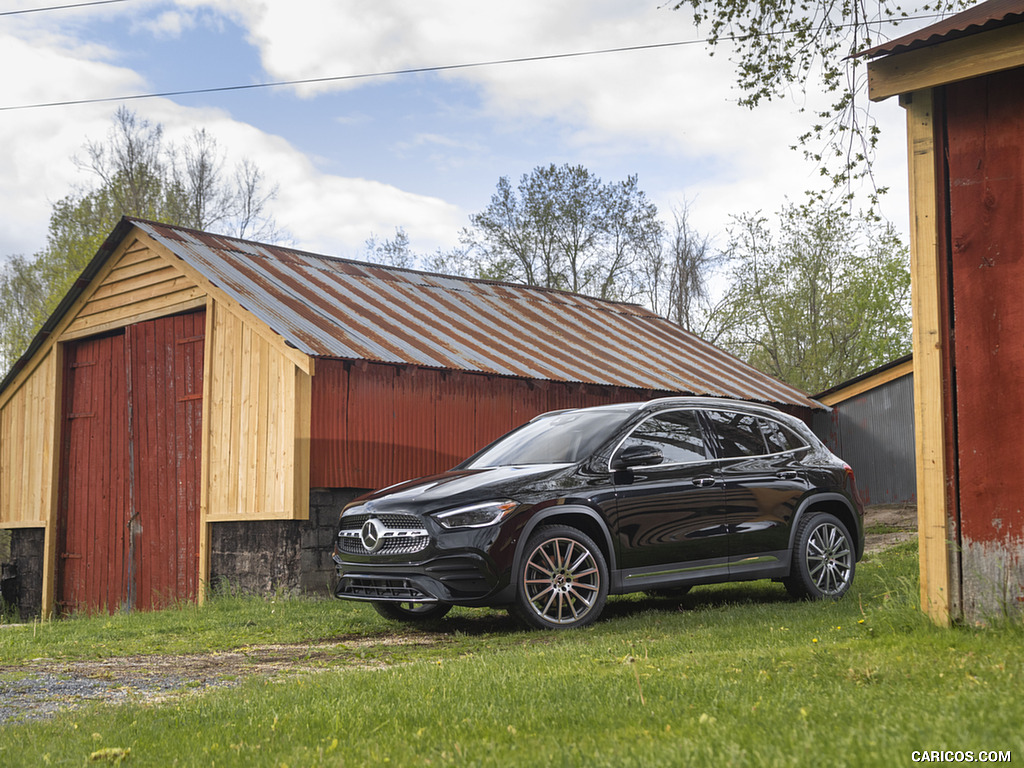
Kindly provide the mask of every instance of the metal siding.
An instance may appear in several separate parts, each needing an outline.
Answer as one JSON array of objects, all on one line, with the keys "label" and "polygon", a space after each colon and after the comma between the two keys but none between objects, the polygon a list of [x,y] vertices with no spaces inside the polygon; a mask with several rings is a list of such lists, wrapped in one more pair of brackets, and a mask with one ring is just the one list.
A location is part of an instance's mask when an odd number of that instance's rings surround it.
[{"label": "metal siding", "polygon": [[574,382],[699,395],[723,396],[813,409],[819,406],[799,391],[760,372],[642,307],[543,289],[442,276],[348,261],[140,221],[130,220],[160,244],[194,267],[290,344],[308,355],[560,382]]},{"label": "metal siding", "polygon": [[533,382],[521,379],[336,360],[320,360],[313,381],[311,425],[311,487],[379,488],[401,481],[447,470],[506,432],[541,413],[559,409],[640,400],[655,393],[616,388],[554,382]]},{"label": "metal siding", "polygon": [[814,414],[814,430],[824,443],[852,467],[862,499],[868,504],[916,503],[916,471],[914,438],[913,375],[906,375],[835,405],[831,414]]}]

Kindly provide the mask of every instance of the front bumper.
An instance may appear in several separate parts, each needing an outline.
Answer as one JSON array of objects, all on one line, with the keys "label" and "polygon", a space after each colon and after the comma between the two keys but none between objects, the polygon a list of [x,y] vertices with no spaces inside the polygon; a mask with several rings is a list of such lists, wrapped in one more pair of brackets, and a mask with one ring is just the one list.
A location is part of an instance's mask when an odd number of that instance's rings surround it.
[{"label": "front bumper", "polygon": [[336,552],[334,556],[339,578],[334,595],[341,599],[369,601],[414,602],[441,602],[464,605],[481,605],[490,603],[509,581],[507,576],[497,572],[492,561],[479,553],[468,552],[438,556],[415,564],[355,562],[346,559]]}]

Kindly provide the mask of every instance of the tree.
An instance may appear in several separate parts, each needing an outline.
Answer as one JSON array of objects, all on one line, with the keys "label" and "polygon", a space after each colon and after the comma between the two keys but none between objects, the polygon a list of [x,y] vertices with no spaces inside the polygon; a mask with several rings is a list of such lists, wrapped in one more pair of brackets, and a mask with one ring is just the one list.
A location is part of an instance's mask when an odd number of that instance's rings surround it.
[{"label": "tree", "polygon": [[[910,15],[897,0],[843,0],[839,2],[796,0],[676,0],[674,7],[691,9],[699,28],[706,27],[711,48],[724,44],[732,44],[739,86],[744,95],[739,102],[749,108],[797,90],[805,94],[810,90],[829,94],[833,104],[815,113],[810,129],[798,138],[807,156],[819,164],[822,174],[839,186],[870,173],[870,165],[879,131],[863,101],[863,91],[866,86],[862,59],[854,55],[883,40],[882,35]],[[919,7],[931,20],[973,4],[968,0],[931,0]]]},{"label": "tree", "polygon": [[837,204],[815,201],[802,205],[789,205],[780,210],[777,234],[769,226],[767,219],[757,214],[738,217],[730,233],[731,285],[716,318],[720,343],[754,366],[808,392],[820,391],[909,352],[911,328],[909,254],[890,225],[884,225],[872,217],[854,216]]},{"label": "tree", "polygon": [[0,269],[0,365],[6,371],[24,350],[37,327],[36,314],[44,299],[44,288],[34,262],[21,255],[14,255]]},{"label": "tree", "polygon": [[631,275],[641,254],[658,243],[663,229],[655,205],[647,200],[634,175],[621,182],[606,184],[583,167],[553,164],[523,176],[515,189],[506,176],[501,178],[487,208],[470,217],[471,228],[463,232],[464,251],[475,257],[476,276],[577,292],[608,299],[632,298]]},{"label": "tree", "polygon": [[664,230],[662,239],[656,248],[646,249],[638,260],[637,280],[638,292],[644,302],[654,310],[687,330],[704,332],[703,324],[711,312],[708,277],[720,264],[723,255],[713,249],[710,237],[701,234],[690,224],[688,205],[675,207],[670,227]]},{"label": "tree", "polygon": [[268,190],[261,170],[244,158],[230,175],[225,172],[225,159],[215,140],[204,128],[197,129],[180,148],[166,142],[161,125],[155,125],[123,107],[116,111],[111,129],[104,141],[86,140],[84,157],[73,161],[97,181],[94,185],[73,191],[52,206],[46,244],[31,260],[11,261],[0,275],[0,333],[2,362],[9,365],[25,350],[34,334],[58,304],[122,216],[135,216],[198,229],[217,229],[226,234],[274,241],[282,236],[265,208],[276,194],[276,187]]},{"label": "tree", "polygon": [[411,251],[409,238],[403,227],[396,227],[394,239],[379,240],[375,235],[371,235],[365,242],[364,258],[370,262],[389,266],[405,268],[413,268],[416,264],[416,255]]}]

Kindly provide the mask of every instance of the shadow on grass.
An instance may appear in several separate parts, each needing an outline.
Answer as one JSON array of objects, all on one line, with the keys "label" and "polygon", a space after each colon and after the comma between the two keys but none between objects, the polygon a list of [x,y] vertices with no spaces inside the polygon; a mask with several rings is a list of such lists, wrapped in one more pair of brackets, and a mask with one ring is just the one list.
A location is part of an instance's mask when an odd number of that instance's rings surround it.
[{"label": "shadow on grass", "polygon": [[[611,597],[596,625],[633,618],[645,613],[662,612],[668,615],[684,612],[760,604],[773,604],[786,605],[798,602],[789,596],[780,584],[762,582],[718,585],[698,587],[683,596],[652,596],[640,593]],[[472,637],[494,634],[500,635],[522,633],[528,636],[543,636],[546,632],[529,629],[505,610],[498,608],[457,609],[443,619],[412,625],[394,624],[391,630],[382,630],[381,635],[419,633],[449,635],[461,634]]]}]

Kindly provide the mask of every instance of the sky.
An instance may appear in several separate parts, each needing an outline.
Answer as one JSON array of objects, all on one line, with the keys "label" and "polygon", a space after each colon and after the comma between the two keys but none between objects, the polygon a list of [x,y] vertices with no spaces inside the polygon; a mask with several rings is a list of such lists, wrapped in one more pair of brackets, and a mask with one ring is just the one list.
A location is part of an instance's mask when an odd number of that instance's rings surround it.
[{"label": "sky", "polygon": [[[502,175],[515,182],[542,164],[581,164],[607,183],[637,174],[640,186],[668,220],[673,208],[685,206],[696,229],[723,245],[732,216],[760,211],[769,215],[821,184],[817,168],[792,149],[815,107],[828,103],[821,94],[788,97],[752,110],[739,106],[733,66],[723,49],[711,57],[690,17],[662,0],[431,0],[136,0],[12,15],[8,13],[83,0],[0,0],[0,248],[0,257],[35,253],[43,247],[52,203],[92,180],[73,161],[88,140],[103,141],[123,103],[178,142],[203,127],[217,139],[229,166],[247,157],[279,188],[269,210],[296,248],[358,259],[368,237],[389,238],[403,227],[415,251],[425,253],[454,246],[470,215],[485,208]],[[893,98],[871,108],[883,132],[875,167],[876,183],[890,188],[881,213],[905,234],[908,214],[904,112]],[[374,73],[678,42],[689,44],[655,49],[300,85],[29,109],[2,109],[14,106]]]}]

